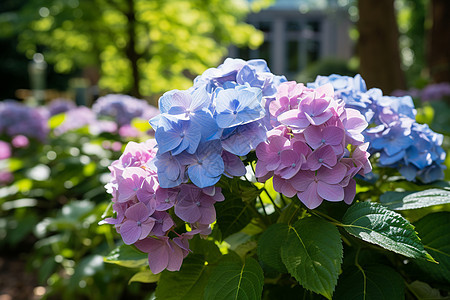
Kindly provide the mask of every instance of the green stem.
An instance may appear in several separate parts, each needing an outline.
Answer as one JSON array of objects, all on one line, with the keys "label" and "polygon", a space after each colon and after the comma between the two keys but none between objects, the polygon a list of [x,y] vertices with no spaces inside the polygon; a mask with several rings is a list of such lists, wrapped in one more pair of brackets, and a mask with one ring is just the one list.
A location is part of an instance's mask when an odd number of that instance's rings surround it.
[{"label": "green stem", "polygon": [[358,262],[359,255],[361,248],[362,247],[358,247],[358,248],[357,252],[355,256],[355,260],[354,263],[356,267],[360,270],[363,276],[363,299],[366,299],[367,285],[366,287],[367,281],[366,275],[363,269]]},{"label": "green stem", "polygon": [[314,211],[310,210],[311,213],[324,218],[328,219],[332,223],[337,226],[345,227],[345,224],[344,224],[333,218],[319,211]]}]

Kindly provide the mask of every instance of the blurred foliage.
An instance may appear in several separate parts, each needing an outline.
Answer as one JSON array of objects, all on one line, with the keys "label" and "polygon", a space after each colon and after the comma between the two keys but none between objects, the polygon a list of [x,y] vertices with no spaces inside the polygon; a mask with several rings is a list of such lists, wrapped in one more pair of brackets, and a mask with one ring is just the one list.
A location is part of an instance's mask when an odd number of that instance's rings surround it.
[{"label": "blurred foliage", "polygon": [[17,6],[11,5],[11,11],[6,4],[0,16],[1,37],[18,35],[19,41],[17,48],[30,59],[37,52],[42,52],[49,63],[54,64],[55,70],[62,73],[86,66],[100,66],[101,74],[100,87],[115,92],[129,92],[133,85],[132,62],[136,63],[139,71],[139,92],[145,96],[176,88],[186,88],[196,74],[203,72],[206,68],[217,64],[227,51],[226,47],[232,44],[254,48],[261,44],[264,36],[253,27],[242,22],[251,7],[246,1],[236,0],[231,1],[209,0],[49,0],[22,1],[23,5]]}]

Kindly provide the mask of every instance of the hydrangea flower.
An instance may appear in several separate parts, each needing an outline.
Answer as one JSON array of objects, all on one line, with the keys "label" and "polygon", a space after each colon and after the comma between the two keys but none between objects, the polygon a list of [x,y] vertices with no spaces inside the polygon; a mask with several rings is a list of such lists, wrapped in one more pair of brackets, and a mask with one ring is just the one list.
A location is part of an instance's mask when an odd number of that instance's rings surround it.
[{"label": "hydrangea flower", "polygon": [[21,135],[38,140],[42,142],[46,139],[49,131],[47,124],[47,117],[46,113],[36,108],[29,107],[18,102],[10,100],[0,101],[0,136],[4,134],[11,137]]},{"label": "hydrangea flower", "polygon": [[297,196],[308,208],[313,209],[317,207],[324,201],[344,201],[348,204],[352,203],[356,190],[356,184],[352,178],[357,174],[364,175],[372,170],[368,159],[367,146],[360,136],[362,131],[367,127],[367,123],[358,111],[346,108],[343,101],[335,99],[332,85],[328,83],[315,89],[293,82],[280,84],[279,91],[271,105],[270,115],[281,124],[267,133],[267,142],[259,144],[256,149],[257,161],[255,173],[259,181],[264,181],[273,175],[273,184],[275,190],[289,197]]},{"label": "hydrangea flower", "polygon": [[58,98],[51,101],[47,108],[49,112],[50,116],[52,116],[69,111],[76,108],[76,106],[74,102],[70,100],[61,98]]},{"label": "hydrangea flower", "polygon": [[148,119],[158,114],[158,109],[148,104],[145,100],[141,100],[127,95],[115,94],[110,94],[105,96],[98,98],[92,107],[93,112],[100,118],[103,117],[109,118],[115,121],[118,125],[120,127],[131,123],[132,119],[139,118]]},{"label": "hydrangea flower", "polygon": [[418,178],[425,183],[443,179],[443,163],[445,159],[445,153],[441,147],[443,138],[440,134],[435,133],[426,125],[419,124],[415,121],[416,111],[411,97],[404,94],[396,94],[400,97],[383,96],[381,90],[377,89],[366,90],[364,80],[358,75],[353,78],[334,74],[327,77],[323,76],[318,76],[315,82],[307,86],[313,87],[320,83],[330,82],[335,90],[335,97],[343,99],[347,107],[360,111],[365,117],[371,126],[362,132],[366,139],[370,144],[368,151],[373,154],[380,153],[379,162],[381,166],[395,168],[408,180],[412,181]]}]

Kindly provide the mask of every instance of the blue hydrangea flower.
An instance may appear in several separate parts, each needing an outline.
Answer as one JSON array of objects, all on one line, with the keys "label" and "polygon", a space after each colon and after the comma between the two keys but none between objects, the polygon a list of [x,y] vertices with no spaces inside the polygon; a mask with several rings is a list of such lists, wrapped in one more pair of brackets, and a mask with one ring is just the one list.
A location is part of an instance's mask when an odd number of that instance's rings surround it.
[{"label": "blue hydrangea flower", "polygon": [[371,126],[363,132],[366,141],[370,142],[369,153],[380,153],[379,160],[380,165],[387,167],[397,168],[406,179],[412,181],[417,178],[426,183],[443,178],[443,163],[446,155],[442,147],[442,135],[433,132],[426,124],[422,125],[415,121],[416,112],[411,96],[395,97],[383,96],[381,90],[373,88],[367,91],[365,84],[360,76],[350,77],[333,74],[329,76],[318,76],[315,82],[307,85],[312,87],[329,82],[333,85],[336,97],[344,99],[346,106],[359,110],[364,115],[367,121]]}]

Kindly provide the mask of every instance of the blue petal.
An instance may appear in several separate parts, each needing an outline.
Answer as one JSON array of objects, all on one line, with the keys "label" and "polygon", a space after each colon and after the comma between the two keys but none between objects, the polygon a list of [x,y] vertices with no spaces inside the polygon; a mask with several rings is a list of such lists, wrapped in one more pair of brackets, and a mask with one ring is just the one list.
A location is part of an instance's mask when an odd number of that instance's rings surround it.
[{"label": "blue petal", "polygon": [[205,170],[202,166],[197,164],[192,166],[188,168],[188,173],[189,177],[193,183],[197,186],[201,188],[212,186],[218,182],[220,178],[220,176],[216,177],[209,177],[205,174]]},{"label": "blue petal", "polygon": [[173,99],[173,94],[174,94],[180,91],[178,90],[172,90],[163,94],[163,96],[161,96],[158,102],[159,108],[162,114],[163,113],[167,113],[170,109],[172,107],[176,105],[176,99]]},{"label": "blue petal", "polygon": [[217,135],[219,128],[217,124],[210,111],[204,110],[200,110],[195,112],[195,114],[191,117],[191,121],[193,125],[192,127],[199,131],[201,135],[203,141],[208,140],[220,138]]},{"label": "blue petal", "polygon": [[[160,118],[160,127],[156,130],[155,134],[155,138],[158,144],[158,147],[161,154],[176,148],[182,142],[182,138],[180,135],[183,129],[181,125],[170,121],[165,118]],[[181,122],[183,121],[178,121]]]},{"label": "blue petal", "polygon": [[216,154],[208,156],[204,161],[203,159],[203,166],[205,171],[209,177],[213,177],[220,176],[224,171],[224,164],[223,160],[221,156],[217,154]]},{"label": "blue petal", "polygon": [[209,107],[212,101],[206,90],[206,85],[202,85],[196,89],[192,92],[192,101],[190,106],[190,110],[195,112]]}]

